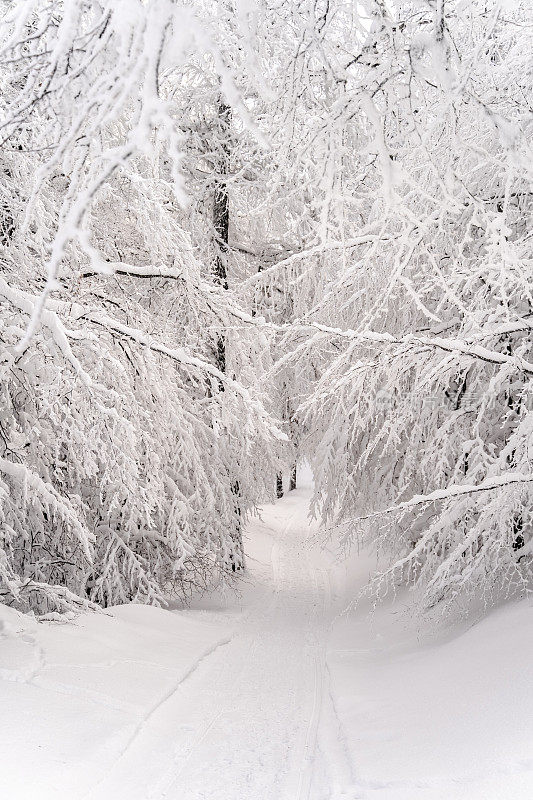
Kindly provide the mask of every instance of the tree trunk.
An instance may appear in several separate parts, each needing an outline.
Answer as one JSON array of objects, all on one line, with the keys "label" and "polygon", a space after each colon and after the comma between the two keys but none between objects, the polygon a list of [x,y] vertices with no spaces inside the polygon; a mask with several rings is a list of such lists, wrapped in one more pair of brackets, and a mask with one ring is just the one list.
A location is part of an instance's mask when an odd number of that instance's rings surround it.
[{"label": "tree trunk", "polygon": [[282,473],[278,473],[276,477],[276,495],[279,500],[283,497],[283,477]]},{"label": "tree trunk", "polygon": [[[215,237],[216,252],[214,262],[214,274],[216,282],[224,288],[228,290],[227,271],[227,257],[229,237],[230,211],[229,194],[226,176],[229,172],[230,160],[230,132],[231,110],[221,97],[218,104],[218,119],[221,136],[220,143],[220,152],[217,165],[217,176],[214,183],[213,206],[213,214],[212,218]],[[230,555],[232,572],[244,568],[244,557],[242,535],[240,497],[240,488],[239,481],[234,479],[231,490],[233,495],[235,514],[235,528],[232,536],[235,546],[235,554]],[[217,339],[215,357],[217,366],[221,373],[226,373],[226,340],[224,334],[220,334]],[[224,385],[220,383],[219,390],[224,392]]]},{"label": "tree trunk", "polygon": [[290,478],[289,491],[295,490],[297,485],[297,467],[295,463],[292,468]]},{"label": "tree trunk", "polygon": [[[216,254],[215,253],[214,271],[215,279],[224,289],[228,289],[227,274],[227,253],[228,249],[230,212],[229,205],[229,195],[226,176],[229,170],[230,147],[229,142],[229,131],[231,114],[230,107],[221,99],[218,106],[219,124],[222,135],[220,146],[220,153],[217,166],[218,174],[214,185],[213,208],[213,226],[215,234]],[[222,334],[217,341],[216,356],[217,366],[222,373],[226,371],[226,340]]]}]

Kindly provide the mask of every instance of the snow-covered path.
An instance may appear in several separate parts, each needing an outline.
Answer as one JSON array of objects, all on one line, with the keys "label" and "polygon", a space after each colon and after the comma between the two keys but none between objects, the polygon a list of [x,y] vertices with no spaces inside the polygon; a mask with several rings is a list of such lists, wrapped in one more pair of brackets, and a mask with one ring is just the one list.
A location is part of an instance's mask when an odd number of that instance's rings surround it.
[{"label": "snow-covered path", "polygon": [[136,605],[118,606],[108,613],[83,615],[72,624],[40,624],[0,605],[0,800],[342,800],[529,800],[533,795],[533,630],[529,601],[503,607],[476,625],[455,624],[446,629],[424,624],[402,613],[402,597],[369,615],[364,601],[351,613],[339,614],[365,581],[375,562],[359,553],[342,565],[312,542],[317,528],[306,518],[311,490],[309,484],[264,509],[261,518],[248,525],[249,570],[241,579],[239,595],[214,593],[187,608],[170,611]]},{"label": "snow-covered path", "polygon": [[[159,800],[165,798],[225,800],[302,800],[333,797],[333,779],[325,765],[334,763],[337,774],[347,757],[334,734],[324,735],[324,720],[335,722],[326,673],[326,641],[332,614],[328,572],[323,556],[310,543],[311,529],[307,518],[308,492],[299,490],[268,512],[263,523],[271,538],[265,541],[263,564],[251,569],[256,578],[246,591],[246,608],[234,633],[200,661],[196,667],[144,722],[134,737],[100,781],[85,797],[97,800],[121,796],[134,800]],[[343,788],[347,789],[351,774],[346,761]],[[327,752],[334,745],[335,753]]]}]

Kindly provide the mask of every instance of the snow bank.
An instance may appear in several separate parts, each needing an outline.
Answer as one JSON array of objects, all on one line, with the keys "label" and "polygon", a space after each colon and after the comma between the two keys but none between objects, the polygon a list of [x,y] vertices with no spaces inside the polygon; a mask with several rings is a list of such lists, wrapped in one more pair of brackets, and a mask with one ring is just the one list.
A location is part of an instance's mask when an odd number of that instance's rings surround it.
[{"label": "snow bank", "polygon": [[[394,800],[524,800],[533,797],[533,621],[531,604],[525,601],[499,609],[480,622],[462,630],[442,632],[438,640],[429,641],[427,632],[408,623],[401,602],[377,609],[373,614],[363,607],[335,622],[328,655],[333,695],[344,737],[355,767],[361,796]],[[361,558],[349,577],[349,583],[362,582],[371,565]]]},{"label": "snow bank", "polygon": [[90,789],[132,743],[145,722],[156,714],[161,703],[175,693],[205,655],[227,640],[232,632],[226,623],[207,621],[202,613],[172,612],[140,605],[117,606],[107,613],[83,615],[73,624],[39,623],[0,604],[0,706],[2,710],[0,730],[0,799],[8,800],[69,800],[84,797]]}]

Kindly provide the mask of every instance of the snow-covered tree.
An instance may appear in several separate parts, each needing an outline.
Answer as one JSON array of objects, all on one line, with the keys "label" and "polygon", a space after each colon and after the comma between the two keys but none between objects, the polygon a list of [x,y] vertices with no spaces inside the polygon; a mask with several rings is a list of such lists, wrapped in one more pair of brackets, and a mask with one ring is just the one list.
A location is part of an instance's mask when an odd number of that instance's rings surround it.
[{"label": "snow-covered tree", "polygon": [[[277,430],[248,378],[222,370],[211,358],[212,332],[242,323],[234,298],[207,278],[183,209],[188,201],[180,169],[183,149],[178,106],[173,99],[177,72],[197,54],[216,63],[227,104],[240,102],[217,42],[195,9],[162,0],[144,5],[131,1],[104,4],[90,0],[44,3],[33,1],[9,8],[2,22],[2,160],[5,206],[0,293],[2,332],[2,524],[0,543],[0,590],[3,601],[39,611],[66,610],[87,601],[105,605],[130,600],[161,602],[169,591],[184,594],[218,574],[231,571],[242,557],[234,532],[237,516],[244,516],[268,490]],[[238,498],[234,490],[234,475],[240,475]]]},{"label": "snow-covered tree", "polygon": [[[278,3],[271,0],[201,0],[194,2],[112,0],[5,3],[0,35],[0,189],[0,321],[2,325],[0,590],[5,601],[41,610],[138,599],[160,602],[168,591],[185,592],[242,564],[241,523],[258,501],[274,492],[276,475],[303,452],[313,461],[316,480],[315,510],[350,543],[357,538],[373,541],[391,560],[376,584],[380,589],[405,578],[415,583],[425,606],[479,589],[489,598],[526,587],[531,559],[531,261],[531,33],[524,1],[460,0],[427,3],[331,0]],[[280,418],[288,443],[271,418]]]},{"label": "snow-covered tree", "polygon": [[393,556],[387,570],[375,579],[379,590],[401,578],[416,583],[424,606],[479,591],[488,599],[525,589],[530,579],[533,466],[531,462],[531,164],[531,36],[526,5],[471,2],[369,4],[341,75],[344,95],[337,123],[353,168],[343,171],[343,220],[336,237],[346,263],[329,285],[315,313],[301,317],[308,339],[302,355],[320,353],[322,374],[303,406],[317,478],[316,502],[328,524],[346,521],[340,528],[347,543],[360,536]]}]

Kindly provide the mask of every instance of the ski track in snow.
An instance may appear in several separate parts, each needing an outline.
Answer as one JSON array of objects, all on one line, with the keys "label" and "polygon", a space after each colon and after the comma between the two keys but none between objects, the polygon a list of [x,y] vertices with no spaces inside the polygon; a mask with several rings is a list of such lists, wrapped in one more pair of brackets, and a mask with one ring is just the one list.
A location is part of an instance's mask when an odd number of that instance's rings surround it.
[{"label": "ski track in snow", "polygon": [[[137,723],[135,728],[103,776],[79,800],[104,800],[111,797],[126,797],[130,800],[202,800],[332,800],[358,797],[355,793],[336,793],[330,783],[329,762],[347,761],[347,752],[337,740],[338,721],[332,710],[326,670],[326,644],[331,618],[331,592],[328,573],[322,566],[320,554],[309,547],[310,527],[307,517],[307,493],[295,491],[269,515],[268,524],[272,540],[269,570],[265,581],[254,586],[252,601],[232,636],[217,643],[192,666]],[[343,777],[351,776],[351,765],[347,765]],[[326,736],[323,727],[332,727]]]},{"label": "ski track in snow", "polygon": [[179,678],[172,686],[141,718],[136,725],[132,733],[122,748],[113,765],[107,770],[106,774],[98,782],[96,786],[91,788],[84,797],[89,798],[93,796],[96,789],[104,783],[107,775],[116,767],[146,726],[161,707],[173,697],[183,684],[201,664],[202,662],[220,648],[227,644],[231,641],[231,636],[220,641],[211,647],[206,653],[196,660],[190,668],[183,674]]}]

